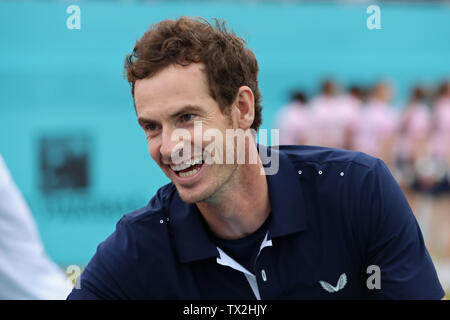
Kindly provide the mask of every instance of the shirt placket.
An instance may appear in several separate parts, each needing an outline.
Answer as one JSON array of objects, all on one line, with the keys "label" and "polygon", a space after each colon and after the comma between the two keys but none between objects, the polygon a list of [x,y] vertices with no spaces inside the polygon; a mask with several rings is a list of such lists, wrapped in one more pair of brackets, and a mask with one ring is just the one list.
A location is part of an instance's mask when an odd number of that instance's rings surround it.
[{"label": "shirt placket", "polygon": [[[247,280],[257,300],[261,300],[260,291],[259,292],[258,281],[257,276],[248,270],[240,264],[218,247],[217,248],[219,253],[219,257],[217,259],[217,263],[224,266],[227,266],[243,273]],[[256,265],[262,249],[268,246],[272,246],[272,241],[268,239],[268,231],[265,237],[261,244],[259,251],[255,260],[255,265]],[[265,269],[260,269],[262,281],[267,282],[267,277]]]}]

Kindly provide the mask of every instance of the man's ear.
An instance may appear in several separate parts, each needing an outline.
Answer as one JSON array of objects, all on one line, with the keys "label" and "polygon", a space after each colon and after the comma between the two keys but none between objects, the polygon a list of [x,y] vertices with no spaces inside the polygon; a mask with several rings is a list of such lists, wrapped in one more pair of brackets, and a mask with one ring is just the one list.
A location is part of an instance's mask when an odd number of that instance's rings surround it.
[{"label": "man's ear", "polygon": [[254,120],[255,113],[254,100],[254,96],[252,90],[247,86],[241,86],[238,91],[234,104],[238,112],[237,113],[238,127],[244,130],[251,128]]}]

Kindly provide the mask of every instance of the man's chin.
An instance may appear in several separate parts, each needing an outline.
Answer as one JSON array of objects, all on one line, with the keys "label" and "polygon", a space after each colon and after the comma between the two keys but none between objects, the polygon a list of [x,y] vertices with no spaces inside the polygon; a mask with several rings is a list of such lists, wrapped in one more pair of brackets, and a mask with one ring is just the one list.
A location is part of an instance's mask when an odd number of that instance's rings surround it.
[{"label": "man's chin", "polygon": [[201,201],[204,201],[207,197],[203,195],[199,194],[194,194],[186,190],[182,190],[182,192],[177,186],[177,190],[180,197],[183,201],[189,204],[194,204]]},{"label": "man's chin", "polygon": [[194,190],[199,188],[198,187],[198,186],[191,188],[181,186],[176,183],[174,183],[174,184],[181,199],[185,202],[189,204],[193,204],[204,200],[208,198],[208,193],[204,190]]}]

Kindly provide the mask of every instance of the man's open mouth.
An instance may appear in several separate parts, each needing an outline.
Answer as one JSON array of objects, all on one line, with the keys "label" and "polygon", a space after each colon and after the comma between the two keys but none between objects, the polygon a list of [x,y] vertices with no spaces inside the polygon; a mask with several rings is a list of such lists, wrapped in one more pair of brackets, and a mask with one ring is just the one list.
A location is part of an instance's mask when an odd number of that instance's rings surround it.
[{"label": "man's open mouth", "polygon": [[193,175],[197,173],[200,169],[203,164],[203,159],[201,158],[196,158],[198,159],[193,159],[187,162],[177,165],[170,165],[170,167],[178,176],[183,177],[188,177]]}]

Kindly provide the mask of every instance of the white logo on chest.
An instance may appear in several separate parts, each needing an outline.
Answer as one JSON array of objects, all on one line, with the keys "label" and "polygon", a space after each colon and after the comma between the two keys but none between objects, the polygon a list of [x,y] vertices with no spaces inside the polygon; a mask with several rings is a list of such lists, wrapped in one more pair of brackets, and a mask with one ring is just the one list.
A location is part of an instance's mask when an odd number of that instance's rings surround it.
[{"label": "white logo on chest", "polygon": [[319,282],[323,289],[327,291],[327,292],[334,293],[339,291],[344,288],[347,283],[347,277],[345,273],[344,273],[342,274],[341,274],[336,285],[337,286],[334,286],[324,281],[319,281]]}]

